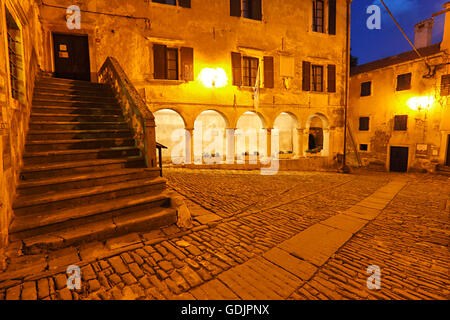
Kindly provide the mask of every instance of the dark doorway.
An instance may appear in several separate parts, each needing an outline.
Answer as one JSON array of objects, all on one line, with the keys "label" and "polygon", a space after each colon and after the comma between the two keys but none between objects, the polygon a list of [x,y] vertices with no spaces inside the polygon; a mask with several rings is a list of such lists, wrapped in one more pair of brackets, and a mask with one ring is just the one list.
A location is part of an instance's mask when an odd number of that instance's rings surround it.
[{"label": "dark doorway", "polygon": [[390,158],[390,171],[397,172],[407,172],[408,164],[408,147],[391,147]]},{"label": "dark doorway", "polygon": [[83,36],[60,34],[53,34],[54,53],[55,73],[56,77],[69,79],[90,81],[90,67],[88,36]]},{"label": "dark doorway", "polygon": [[446,162],[446,166],[450,166],[450,134],[448,135],[447,144],[447,149]]}]

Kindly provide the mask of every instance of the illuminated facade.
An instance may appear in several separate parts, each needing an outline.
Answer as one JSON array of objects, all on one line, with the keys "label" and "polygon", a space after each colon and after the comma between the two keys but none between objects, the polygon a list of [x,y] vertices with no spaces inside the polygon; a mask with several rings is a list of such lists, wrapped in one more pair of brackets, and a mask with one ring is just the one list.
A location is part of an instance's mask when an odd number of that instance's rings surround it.
[{"label": "illuminated facade", "polygon": [[348,148],[350,153],[358,157],[351,157],[353,164],[358,165],[358,159],[363,166],[370,166],[393,171],[425,170],[434,171],[437,165],[450,166],[449,144],[450,140],[450,112],[448,102],[450,83],[449,47],[450,35],[450,20],[447,12],[443,42],[431,46],[431,27],[424,34],[422,25],[431,26],[433,24],[428,20],[416,26],[416,42],[421,58],[413,51],[352,68],[350,84],[349,122],[351,141]]}]

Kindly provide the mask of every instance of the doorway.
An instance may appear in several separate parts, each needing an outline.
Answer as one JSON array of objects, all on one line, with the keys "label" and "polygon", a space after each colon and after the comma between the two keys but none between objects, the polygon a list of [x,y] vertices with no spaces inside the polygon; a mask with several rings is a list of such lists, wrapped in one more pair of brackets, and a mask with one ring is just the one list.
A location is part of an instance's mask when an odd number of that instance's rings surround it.
[{"label": "doorway", "polygon": [[408,151],[409,151],[408,147],[391,147],[390,152],[390,171],[395,172],[407,172],[408,166]]},{"label": "doorway", "polygon": [[449,133],[447,140],[447,147],[446,162],[446,166],[450,166],[450,135]]},{"label": "doorway", "polygon": [[69,79],[90,81],[90,66],[89,49],[88,36],[71,35],[63,34],[55,34],[54,32],[53,37],[54,55],[55,75],[56,77]]}]

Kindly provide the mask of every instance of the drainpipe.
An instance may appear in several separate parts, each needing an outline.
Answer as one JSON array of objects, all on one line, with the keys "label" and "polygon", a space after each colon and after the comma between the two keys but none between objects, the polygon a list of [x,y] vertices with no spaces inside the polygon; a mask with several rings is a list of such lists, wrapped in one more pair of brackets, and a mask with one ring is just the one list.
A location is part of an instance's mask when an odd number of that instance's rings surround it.
[{"label": "drainpipe", "polygon": [[347,165],[346,159],[347,153],[347,125],[348,113],[349,91],[350,65],[350,36],[351,28],[350,30],[351,20],[351,6],[352,0],[347,0],[347,24],[346,47],[346,65],[345,88],[345,94],[344,117],[344,140],[343,161],[342,168],[339,170],[343,173],[349,173],[350,169]]}]

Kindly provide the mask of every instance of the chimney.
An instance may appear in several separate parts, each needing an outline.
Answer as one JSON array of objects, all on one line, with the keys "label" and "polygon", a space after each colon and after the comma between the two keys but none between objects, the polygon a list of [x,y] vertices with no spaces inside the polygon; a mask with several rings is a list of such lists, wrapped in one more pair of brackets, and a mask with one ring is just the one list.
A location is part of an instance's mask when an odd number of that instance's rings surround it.
[{"label": "chimney", "polygon": [[415,47],[417,48],[421,48],[430,46],[432,41],[432,34],[434,22],[433,18],[426,20],[415,25]]},{"label": "chimney", "polygon": [[[450,50],[450,11],[447,11],[445,14],[445,20],[444,31],[443,40],[441,46],[441,50]],[[445,11],[446,10],[450,10],[450,2],[448,2],[443,5]]]}]

